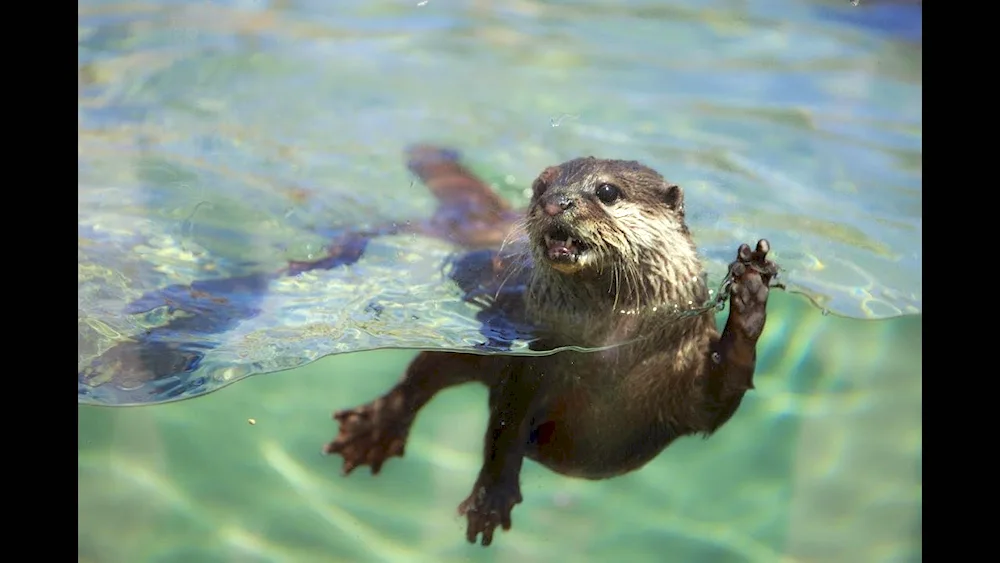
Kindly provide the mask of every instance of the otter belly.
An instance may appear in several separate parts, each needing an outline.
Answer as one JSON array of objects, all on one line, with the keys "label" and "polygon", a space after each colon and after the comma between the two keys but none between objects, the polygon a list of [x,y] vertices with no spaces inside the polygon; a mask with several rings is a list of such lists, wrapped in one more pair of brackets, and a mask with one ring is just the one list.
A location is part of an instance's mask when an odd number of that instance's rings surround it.
[{"label": "otter belly", "polygon": [[637,421],[625,416],[612,404],[592,401],[593,397],[577,389],[561,394],[537,410],[532,418],[525,455],[555,472],[568,476],[596,480],[618,476],[640,468],[659,454],[677,435],[660,427],[653,421]]}]

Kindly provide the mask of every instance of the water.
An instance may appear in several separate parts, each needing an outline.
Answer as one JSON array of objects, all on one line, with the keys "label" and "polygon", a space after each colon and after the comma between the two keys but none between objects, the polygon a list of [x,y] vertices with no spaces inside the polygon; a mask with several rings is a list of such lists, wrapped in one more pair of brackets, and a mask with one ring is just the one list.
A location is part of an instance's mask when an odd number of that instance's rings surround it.
[{"label": "water", "polygon": [[464,522],[454,512],[476,479],[486,418],[486,389],[471,385],[442,392],[419,416],[404,458],[390,460],[376,478],[361,469],[345,479],[339,475],[339,458],[324,457],[319,450],[338,430],[329,413],[370,400],[390,387],[413,354],[389,350],[333,356],[292,372],[256,377],[200,399],[159,406],[117,409],[81,407],[79,413],[79,552],[81,561],[538,561],[566,560],[583,561],[915,561],[920,559],[921,462],[921,317],[863,322],[823,315],[800,300],[777,293],[762,341],[756,385],[733,420],[709,440],[683,439],[636,474],[598,483],[566,479],[527,462],[521,479],[525,501],[515,509],[513,531],[500,535],[489,549],[464,544]]},{"label": "water", "polygon": [[[400,152],[410,142],[429,140],[461,147],[469,162],[514,202],[523,205],[530,180],[545,166],[583,154],[636,158],[651,164],[685,187],[688,215],[710,273],[719,278],[739,243],[769,237],[789,286],[834,313],[864,318],[887,318],[921,311],[921,48],[918,40],[896,30],[869,30],[884,8],[784,1],[740,4],[635,3],[610,11],[602,4],[520,4],[512,6],[339,3],[336,13],[299,3],[86,5],[80,15],[79,157],[79,370],[86,374],[79,400],[108,404],[154,401],[201,394],[252,374],[296,367],[328,354],[387,347],[471,346],[480,335],[473,311],[456,299],[455,287],[440,283],[439,266],[450,245],[396,236],[379,240],[354,267],[273,280],[263,291],[221,295],[231,307],[206,327],[188,319],[175,331],[163,295],[125,305],[169,285],[274,271],[288,260],[317,259],[338,229],[419,219],[429,214],[434,201],[405,171]],[[120,358],[147,355],[128,343],[105,359],[99,355],[124,341],[175,354],[162,359],[157,381],[137,388],[142,373],[120,373]],[[893,4],[898,20],[916,23],[906,6]],[[373,323],[371,303],[390,313]],[[180,309],[198,309],[200,297]]]},{"label": "water", "polygon": [[[253,378],[193,401],[127,410],[79,407],[79,560],[84,561],[423,561],[461,560],[818,561],[909,561],[920,560],[921,460],[921,56],[919,11],[898,3],[774,1],[756,2],[430,2],[238,2],[80,3],[79,134],[81,286],[107,292],[81,302],[81,356],[85,326],[134,331],[117,309],[149,287],[204,278],[207,264],[228,275],[319,254],[330,229],[358,220],[405,220],[431,212],[431,199],[407,177],[399,156],[402,145],[427,139],[460,147],[471,164],[517,204],[532,176],[545,166],[581,154],[643,159],[686,188],[691,225],[710,265],[727,261],[738,243],[768,236],[797,293],[773,295],[754,390],[734,419],[711,440],[685,439],[638,473],[598,484],[561,478],[528,463],[523,476],[524,503],[514,510],[514,527],[487,550],[463,543],[464,523],[453,512],[475,479],[485,421],[485,391],[473,386],[447,391],[418,420],[404,459],[393,459],[376,479],[362,473],[341,479],[337,460],[318,453],[336,431],[329,412],[370,400],[397,379],[413,352],[383,351],[331,356],[296,370]],[[375,263],[357,276],[302,281],[287,293],[315,307],[329,290],[404,291],[413,278],[388,279]],[[448,249],[419,243],[411,264]],[[300,322],[277,310],[262,327]],[[310,342],[281,357],[323,352]],[[424,286],[423,304],[450,299]],[[383,255],[410,244],[406,240],[384,242]]]}]

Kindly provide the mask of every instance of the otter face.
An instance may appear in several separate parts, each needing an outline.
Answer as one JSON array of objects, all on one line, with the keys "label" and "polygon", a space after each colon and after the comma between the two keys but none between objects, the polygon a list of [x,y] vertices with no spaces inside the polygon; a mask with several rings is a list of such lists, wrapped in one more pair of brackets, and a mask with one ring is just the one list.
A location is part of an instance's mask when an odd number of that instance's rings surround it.
[{"label": "otter face", "polygon": [[679,250],[676,245],[691,246],[684,220],[683,193],[681,188],[666,181],[655,171],[635,161],[605,160],[589,157],[569,161],[561,165],[545,169],[533,184],[533,193],[525,223],[531,239],[537,263],[567,275],[586,272],[622,271]]}]

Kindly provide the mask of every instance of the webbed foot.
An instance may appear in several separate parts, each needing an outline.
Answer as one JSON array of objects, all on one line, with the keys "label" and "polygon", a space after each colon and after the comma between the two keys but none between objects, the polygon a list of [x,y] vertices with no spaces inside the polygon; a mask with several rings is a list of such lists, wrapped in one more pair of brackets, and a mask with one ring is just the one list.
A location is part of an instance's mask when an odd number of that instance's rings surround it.
[{"label": "webbed foot", "polygon": [[370,403],[351,409],[335,412],[334,417],[340,424],[339,435],[324,447],[324,454],[339,454],[344,458],[343,469],[344,475],[348,475],[357,467],[363,465],[370,466],[372,474],[378,474],[387,459],[394,456],[403,457],[405,445],[414,415],[407,409],[405,399],[392,392]]},{"label": "webbed foot", "polygon": [[521,502],[522,498],[518,484],[503,483],[481,484],[478,480],[472,493],[459,507],[459,513],[466,516],[468,521],[466,537],[470,543],[475,543],[478,535],[482,534],[481,545],[489,546],[492,542],[495,529],[499,526],[508,531],[512,526],[511,515],[513,506]]}]

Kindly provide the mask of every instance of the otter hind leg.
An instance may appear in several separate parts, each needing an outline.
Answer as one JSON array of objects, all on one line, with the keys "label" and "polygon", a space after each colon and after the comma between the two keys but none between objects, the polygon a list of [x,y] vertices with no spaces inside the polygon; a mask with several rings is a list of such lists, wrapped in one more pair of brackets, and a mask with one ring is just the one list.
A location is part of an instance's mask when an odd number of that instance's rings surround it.
[{"label": "otter hind leg", "polygon": [[313,270],[329,270],[340,266],[351,265],[359,260],[371,239],[382,234],[392,234],[392,230],[388,228],[377,231],[364,232],[356,231],[345,231],[328,245],[326,249],[327,255],[319,260],[305,261],[290,260],[285,271],[287,275],[294,275]]},{"label": "otter hind leg", "polygon": [[339,434],[322,450],[327,454],[340,454],[343,458],[343,472],[346,476],[359,466],[368,465],[373,474],[378,474],[387,459],[394,456],[402,457],[411,426],[419,410],[441,390],[471,381],[480,381],[488,385],[492,384],[496,371],[493,366],[497,362],[490,356],[441,352],[422,352],[412,361],[402,379],[384,395],[366,404],[334,413],[334,418],[339,424]]}]

